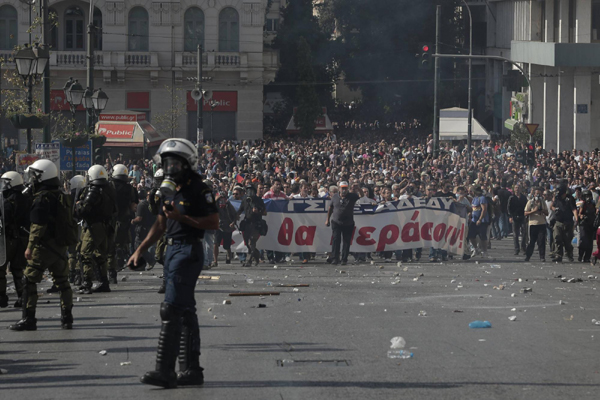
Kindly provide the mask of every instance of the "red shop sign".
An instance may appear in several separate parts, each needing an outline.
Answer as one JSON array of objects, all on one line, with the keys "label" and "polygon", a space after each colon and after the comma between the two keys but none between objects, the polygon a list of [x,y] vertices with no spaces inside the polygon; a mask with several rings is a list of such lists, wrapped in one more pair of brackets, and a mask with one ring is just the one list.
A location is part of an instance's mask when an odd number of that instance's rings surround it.
[{"label": "red shop sign", "polygon": [[98,127],[98,134],[102,135],[108,138],[117,139],[132,139],[135,127],[135,125],[123,124],[100,124]]}]

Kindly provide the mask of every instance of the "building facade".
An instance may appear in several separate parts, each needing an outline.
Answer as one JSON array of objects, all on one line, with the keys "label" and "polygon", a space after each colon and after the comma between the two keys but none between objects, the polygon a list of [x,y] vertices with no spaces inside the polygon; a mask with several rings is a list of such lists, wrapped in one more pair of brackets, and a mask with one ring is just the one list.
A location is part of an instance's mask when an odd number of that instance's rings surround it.
[{"label": "building facade", "polygon": [[[190,95],[197,73],[197,46],[201,44],[204,82],[202,87],[213,92],[212,102],[203,101],[204,139],[221,140],[225,139],[250,140],[263,138],[263,86],[273,80],[278,67],[278,54],[268,46],[279,23],[280,7],[284,6],[284,0],[193,0],[158,1],[144,0],[98,0],[94,5],[93,22],[99,29],[94,41],[94,88],[102,88],[109,97],[107,110],[133,110],[146,112],[148,120],[170,131],[167,136],[184,137],[196,141],[196,104]],[[87,26],[89,22],[89,3],[70,0],[57,1],[50,0],[50,13],[57,17],[51,33],[51,109],[65,111],[69,109],[61,89],[70,76],[86,86]],[[17,0],[0,0],[0,56],[8,60],[14,45],[28,43],[29,37],[30,7]],[[3,135],[8,136],[16,134],[4,120]],[[176,116],[174,123],[166,125],[157,121],[173,119],[164,117]],[[7,62],[4,68],[14,68],[14,63]],[[78,119],[83,117],[84,111],[78,111]]]},{"label": "building facade", "polygon": [[[531,85],[523,96],[518,96],[502,87],[502,75],[512,68],[509,64],[499,61],[488,61],[486,71],[486,106],[495,112],[494,125],[497,131],[511,127],[503,122],[516,118],[522,122],[538,124],[544,133],[544,149],[567,150],[577,149],[588,150],[600,147],[600,0],[545,0],[489,1],[469,1],[471,5],[484,9],[483,17],[487,25],[487,43],[486,54],[506,57],[519,63],[527,72]],[[520,102],[520,112],[515,114],[515,106]]]}]

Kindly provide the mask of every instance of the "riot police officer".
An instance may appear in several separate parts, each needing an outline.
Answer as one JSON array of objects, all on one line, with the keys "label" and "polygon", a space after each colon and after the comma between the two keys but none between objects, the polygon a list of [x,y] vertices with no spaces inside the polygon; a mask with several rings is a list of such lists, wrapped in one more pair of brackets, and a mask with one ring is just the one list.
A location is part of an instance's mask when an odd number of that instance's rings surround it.
[{"label": "riot police officer", "polygon": [[[79,258],[81,250],[81,223],[79,226],[79,240],[77,244],[68,247],[69,282],[76,287],[82,286],[82,272]],[[74,205],[79,197],[79,194],[85,186],[85,178],[81,175],[76,175],[70,179],[69,184],[70,192]]]},{"label": "riot police officer", "polygon": [[[162,323],[158,346],[156,366],[155,370],[146,373],[141,379],[142,383],[170,388],[180,385],[200,385],[204,382],[203,371],[199,364],[200,346],[199,328],[194,295],[195,284],[201,271],[204,258],[202,240],[205,230],[218,229],[219,220],[218,212],[212,192],[196,172],[198,157],[197,148],[187,139],[169,139],[162,143],[157,153],[161,159],[165,177],[161,186],[163,206],[155,223],[146,238],[137,249],[129,260],[130,267],[135,267],[142,258],[142,254],[166,232],[167,248],[164,265],[167,282],[165,297],[160,309]],[[179,348],[180,375],[175,375],[175,366]]]},{"label": "riot police officer", "polygon": [[[77,218],[83,219],[83,228],[81,240],[81,261],[83,269],[84,281],[79,293],[88,294],[99,292],[110,292],[108,277],[107,253],[109,237],[114,234],[113,219],[116,209],[116,197],[114,191],[108,180],[108,174],[104,167],[99,165],[94,165],[89,169],[87,178],[88,184],[81,192],[75,208]],[[94,263],[99,270],[100,284],[92,289],[92,283],[94,271]]]},{"label": "riot police officer", "polygon": [[260,253],[257,248],[257,242],[261,235],[266,235],[268,227],[262,217],[267,215],[266,208],[263,199],[257,196],[256,188],[252,185],[246,186],[246,195],[242,202],[241,206],[238,211],[238,216],[243,213],[245,216],[240,225],[244,240],[248,249],[248,259],[242,266],[247,267],[251,266],[253,258],[256,266],[260,264]]},{"label": "riot police officer", "polygon": [[26,261],[24,254],[27,244],[28,235],[25,229],[29,230],[29,214],[31,207],[31,197],[23,194],[24,184],[23,179],[19,173],[11,171],[2,175],[1,179],[4,204],[3,204],[4,231],[6,243],[6,262],[0,268],[0,308],[4,308],[8,306],[8,297],[6,293],[6,289],[7,285],[6,276],[8,264],[10,263],[10,268],[18,298],[14,305],[15,309],[21,306],[21,296],[23,288],[22,279]]},{"label": "riot police officer", "polygon": [[[154,173],[153,186],[149,195],[149,203],[151,212],[157,217],[162,206],[160,187],[164,179],[163,169],[161,168]],[[164,255],[166,246],[164,234],[157,242],[155,246],[155,261],[164,266]],[[163,277],[161,285],[158,291],[159,294],[164,294],[166,290],[166,275],[163,270]]]},{"label": "riot police officer", "polygon": [[116,229],[115,235],[110,237],[108,243],[108,259],[109,281],[112,284],[117,284],[117,271],[123,269],[126,260],[129,256],[130,252],[129,248],[132,241],[131,234],[131,225],[132,215],[139,201],[137,192],[129,182],[128,170],[126,166],[122,164],[118,164],[113,167],[111,183],[115,190],[117,210],[116,220],[114,225]]},{"label": "riot police officer", "polygon": [[23,310],[22,319],[9,328],[15,331],[31,331],[37,329],[36,308],[38,298],[37,291],[37,283],[41,282],[45,269],[49,270],[54,282],[60,293],[61,307],[61,324],[63,329],[71,329],[73,324],[72,307],[73,292],[68,281],[68,270],[66,253],[67,247],[60,243],[59,237],[66,221],[60,219],[61,196],[64,196],[59,188],[58,170],[55,164],[49,160],[42,159],[35,162],[28,168],[30,183],[33,187],[34,197],[30,215],[30,232],[25,257],[28,261],[23,278],[23,290],[22,294]]}]

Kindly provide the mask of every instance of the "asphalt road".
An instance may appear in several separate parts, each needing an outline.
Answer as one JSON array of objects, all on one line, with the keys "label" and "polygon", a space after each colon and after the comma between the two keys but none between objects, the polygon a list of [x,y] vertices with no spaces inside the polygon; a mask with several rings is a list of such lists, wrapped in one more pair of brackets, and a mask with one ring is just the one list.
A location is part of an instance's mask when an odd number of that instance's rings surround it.
[{"label": "asphalt road", "polygon": [[[204,272],[220,279],[198,281],[197,296],[206,384],[199,388],[181,388],[168,391],[139,384],[139,376],[153,368],[159,328],[159,270],[122,273],[123,278],[110,294],[80,295],[74,309],[75,323],[73,331],[60,330],[58,295],[42,294],[38,311],[38,331],[29,332],[0,331],[0,398],[47,399],[199,399],[571,399],[600,399],[600,326],[591,321],[600,318],[598,289],[600,268],[583,264],[523,263],[521,257],[512,256],[511,241],[494,242],[493,260],[441,263],[380,263],[334,267],[326,264],[322,258],[305,266],[295,263],[244,269],[237,263]],[[402,336],[415,357],[407,360],[387,358],[391,337]],[[20,319],[20,311],[9,308],[0,310],[0,328]],[[231,292],[280,291],[279,297],[228,297]],[[470,329],[468,324],[475,320],[491,321],[492,329]],[[296,290],[278,284],[309,284]],[[583,280],[564,283],[558,276]],[[45,281],[38,289],[44,292],[51,284]],[[533,291],[520,293],[525,286]]]}]

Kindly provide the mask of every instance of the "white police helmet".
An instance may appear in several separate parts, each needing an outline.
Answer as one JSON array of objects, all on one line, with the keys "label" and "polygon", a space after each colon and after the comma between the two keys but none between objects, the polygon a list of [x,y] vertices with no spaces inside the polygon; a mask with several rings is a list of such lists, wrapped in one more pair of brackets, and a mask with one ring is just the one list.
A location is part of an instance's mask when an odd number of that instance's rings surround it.
[{"label": "white police helmet", "polygon": [[164,173],[162,167],[155,172],[154,177],[156,179],[163,179],[164,177]]},{"label": "white police helmet", "polygon": [[88,183],[96,185],[103,185],[107,183],[108,174],[106,170],[103,166],[99,165],[94,165],[88,170],[87,177]]},{"label": "white police helmet", "polygon": [[123,181],[127,181],[128,179],[128,170],[126,166],[122,164],[118,164],[113,167],[112,174],[113,179],[118,179]]},{"label": "white police helmet", "polygon": [[156,154],[162,158],[170,154],[178,156],[186,160],[192,170],[196,171],[198,160],[198,152],[196,147],[189,140],[180,138],[172,138],[164,141],[160,146]]},{"label": "white police helmet", "polygon": [[70,188],[73,189],[82,189],[85,185],[85,177],[81,175],[77,175],[70,179]]},{"label": "white police helmet", "polygon": [[9,171],[5,173],[0,177],[2,181],[3,185],[3,189],[7,190],[24,184],[22,176],[18,173],[14,171]]},{"label": "white police helmet", "polygon": [[47,181],[53,179],[58,179],[58,170],[54,162],[46,159],[39,159],[32,164],[28,168],[29,178],[34,177],[38,182],[42,182]]}]

